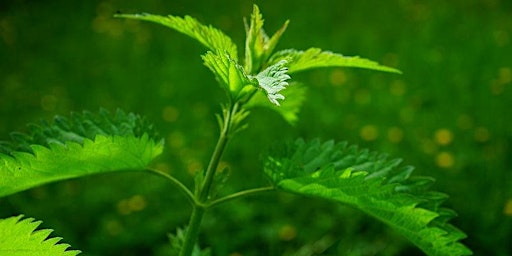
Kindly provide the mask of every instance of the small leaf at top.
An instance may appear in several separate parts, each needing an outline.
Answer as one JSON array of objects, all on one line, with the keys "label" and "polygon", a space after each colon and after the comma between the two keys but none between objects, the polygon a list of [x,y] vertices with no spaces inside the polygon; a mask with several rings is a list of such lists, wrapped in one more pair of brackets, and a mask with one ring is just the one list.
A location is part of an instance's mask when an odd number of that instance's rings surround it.
[{"label": "small leaf at top", "polygon": [[403,235],[429,255],[450,256],[472,255],[471,251],[459,241],[467,236],[448,222],[451,218],[455,216],[454,212],[441,207],[442,202],[447,198],[444,194],[430,191],[427,186],[431,183],[431,178],[411,177],[412,167],[399,167],[401,160],[388,160],[386,155],[359,149],[346,143],[322,142],[318,140],[307,142],[299,140],[278,151],[278,155],[269,157],[265,164],[265,171],[277,188],[299,194],[322,198],[350,205],[361,210],[387,224]]},{"label": "small leaf at top", "polygon": [[75,114],[70,118],[57,117],[52,124],[44,122],[40,124],[30,126],[30,132],[21,140],[4,143],[3,150],[0,154],[0,197],[8,195],[50,182],[83,176],[92,174],[135,169],[144,170],[154,158],[160,154],[163,148],[162,140],[157,138],[151,127],[139,116],[118,111],[112,118],[107,111],[102,111],[97,115],[87,112],[80,114]]},{"label": "small leaf at top", "polygon": [[257,5],[253,5],[253,13],[252,13],[249,26],[244,19],[246,29],[245,62],[245,70],[250,74],[260,71],[263,65],[267,60],[273,51],[279,40],[282,34],[286,29],[288,22],[287,20],[282,27],[269,39],[263,28],[264,20]]},{"label": "small leaf at top", "polygon": [[37,230],[36,229],[41,223],[41,221],[35,221],[31,218],[23,219],[22,221],[23,215],[4,219],[0,219],[0,255],[11,256],[75,256],[81,253],[77,250],[68,250],[71,245],[58,243],[62,238],[48,238],[52,230],[47,229]]},{"label": "small leaf at top", "polygon": [[325,67],[349,67],[367,69],[386,72],[397,73],[402,73],[399,70],[379,64],[376,62],[357,56],[346,56],[328,51],[323,51],[318,48],[311,48],[305,51],[300,51],[292,49],[283,50],[275,53],[269,60],[270,65],[284,59],[288,60],[289,73],[291,73],[309,69]]},{"label": "small leaf at top", "polygon": [[237,50],[236,45],[232,42],[231,38],[226,35],[221,31],[211,26],[207,26],[202,24],[192,17],[186,16],[183,18],[171,15],[166,16],[154,15],[145,13],[143,14],[116,14],[115,17],[143,20],[154,22],[168,27],[187,35],[195,39],[208,48],[213,51],[227,51],[234,60],[238,60]]}]

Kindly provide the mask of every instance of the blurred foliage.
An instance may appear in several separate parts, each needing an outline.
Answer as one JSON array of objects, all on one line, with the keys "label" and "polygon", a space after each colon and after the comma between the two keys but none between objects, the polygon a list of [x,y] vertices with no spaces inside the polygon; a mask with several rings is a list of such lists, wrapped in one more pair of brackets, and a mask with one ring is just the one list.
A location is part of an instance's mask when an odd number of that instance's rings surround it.
[{"label": "blurred foliage", "polygon": [[[269,183],[261,172],[260,155],[272,144],[297,137],[345,140],[405,159],[405,163],[416,166],[417,174],[436,177],[435,189],[452,195],[446,205],[460,213],[454,222],[469,235],[466,242],[476,255],[511,255],[512,249],[508,240],[512,235],[512,87],[512,17],[512,2],[503,0],[430,1],[398,0],[376,2],[362,1],[287,1],[257,2],[265,16],[267,30],[275,32],[287,18],[291,23],[276,49],[317,47],[350,55],[360,55],[400,69],[405,73],[401,76],[353,69],[318,70],[295,75],[308,86],[307,99],[296,126],[292,127],[270,110],[255,110],[249,120],[251,128],[232,141],[225,160],[232,172],[230,185],[222,189],[225,193]],[[226,97],[198,56],[206,50],[185,36],[158,25],[111,18],[115,12],[189,15],[223,30],[241,47],[245,37],[241,18],[250,14],[253,3],[248,1],[198,2],[190,1],[51,1],[4,0],[0,4],[0,139],[8,140],[10,131],[24,129],[26,123],[74,111],[120,108],[147,116],[166,139],[166,152],[154,165],[192,184],[191,174],[205,166],[218,130],[213,114],[221,110],[217,103]],[[41,226],[55,228],[55,234],[90,255],[165,255],[169,248],[166,234],[185,224],[190,210],[181,194],[164,180],[135,173],[102,175],[50,185],[0,199],[1,218],[21,214],[45,221]],[[422,255],[396,233],[351,208],[287,194],[279,194],[248,198],[212,209],[204,223],[202,241],[218,255],[305,255],[319,248],[328,254],[359,255]]]}]

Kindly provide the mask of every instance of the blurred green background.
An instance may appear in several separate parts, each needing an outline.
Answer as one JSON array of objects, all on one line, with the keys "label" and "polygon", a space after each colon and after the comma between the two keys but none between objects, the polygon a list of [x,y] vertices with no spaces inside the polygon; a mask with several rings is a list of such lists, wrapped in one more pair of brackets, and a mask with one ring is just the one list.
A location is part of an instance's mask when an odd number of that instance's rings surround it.
[{"label": "blurred green background", "polygon": [[[503,0],[416,1],[412,0],[368,1],[289,1],[256,1],[264,15],[267,32],[272,33],[288,18],[291,22],[278,47],[304,49],[314,46],[348,55],[360,55],[400,69],[404,74],[398,75],[351,69],[325,69],[301,73],[292,77],[308,85],[308,97],[295,128],[269,110],[254,110],[249,121],[251,126],[231,143],[225,161],[232,169],[231,182],[219,192],[226,193],[269,184],[261,171],[261,155],[270,145],[298,137],[344,140],[403,159],[405,164],[416,166],[416,174],[436,177],[435,189],[451,195],[445,206],[455,209],[460,215],[452,221],[469,235],[465,242],[478,255],[512,255],[512,177],[510,168],[512,164],[512,2]],[[153,122],[166,140],[166,152],[154,165],[192,184],[191,173],[205,166],[218,132],[214,115],[225,96],[198,56],[206,51],[203,47],[185,36],[159,25],[111,18],[115,12],[190,15],[221,29],[233,38],[242,53],[245,32],[241,18],[250,16],[253,3],[248,1],[98,1],[52,1],[2,0],[0,7],[0,140],[8,140],[10,131],[25,130],[27,123],[75,111],[119,108],[144,115]],[[0,218],[22,213],[45,221],[41,226],[55,229],[54,235],[84,251],[83,255],[166,255],[168,246],[166,234],[185,224],[190,210],[183,196],[167,182],[157,177],[135,173],[121,173],[96,176],[49,185],[0,199]],[[423,255],[389,228],[353,209],[327,202],[285,194],[270,194],[245,199],[215,208],[205,219],[201,241],[218,255],[306,255],[316,247],[324,247],[328,255]]]}]

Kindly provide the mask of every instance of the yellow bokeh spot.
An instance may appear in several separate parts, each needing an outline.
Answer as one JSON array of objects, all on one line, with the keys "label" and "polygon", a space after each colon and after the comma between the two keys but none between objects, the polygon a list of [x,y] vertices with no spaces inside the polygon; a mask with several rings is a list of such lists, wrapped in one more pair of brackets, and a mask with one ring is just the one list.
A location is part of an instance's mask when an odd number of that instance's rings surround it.
[{"label": "yellow bokeh spot", "polygon": [[404,82],[400,80],[396,80],[391,84],[390,89],[391,94],[397,96],[402,96],[404,95],[406,91],[406,87]]},{"label": "yellow bokeh spot", "polygon": [[128,201],[127,199],[123,199],[117,203],[117,210],[120,214],[125,215],[127,215],[131,213],[131,211],[129,207]]},{"label": "yellow bokeh spot", "polygon": [[509,67],[503,67],[499,69],[497,78],[492,80],[490,84],[490,88],[492,93],[496,95],[502,94],[505,90],[505,85],[511,84],[512,80],[512,69]]},{"label": "yellow bokeh spot", "polygon": [[106,231],[112,236],[116,236],[122,233],[124,229],[122,225],[119,221],[113,220],[106,222],[105,227]]},{"label": "yellow bokeh spot", "polygon": [[453,167],[455,163],[455,159],[452,153],[448,152],[440,152],[436,157],[436,165],[442,168],[448,168]]},{"label": "yellow bokeh spot", "polygon": [[403,130],[397,127],[391,127],[388,131],[387,133],[389,141],[393,143],[398,143],[402,141],[403,137]]},{"label": "yellow bokeh spot", "polygon": [[147,203],[144,197],[140,195],[136,195],[132,197],[131,197],[128,202],[129,206],[132,211],[140,211],[146,208]]},{"label": "yellow bokeh spot", "polygon": [[187,164],[187,171],[191,176],[195,176],[195,174],[203,169],[203,165],[198,161],[194,159],[191,159]]},{"label": "yellow bokeh spot", "polygon": [[450,130],[446,129],[438,129],[435,133],[435,135],[434,135],[436,143],[440,145],[446,145],[450,144],[453,140],[453,134]]},{"label": "yellow bokeh spot", "polygon": [[119,213],[123,215],[127,215],[137,211],[139,211],[143,210],[146,206],[147,205],[146,201],[144,197],[140,195],[135,195],[130,198],[121,200],[117,204],[117,209]]},{"label": "yellow bokeh spot", "polygon": [[167,141],[172,148],[180,148],[184,146],[185,142],[185,138],[183,134],[179,131],[175,131],[171,133],[170,133]]},{"label": "yellow bokeh spot", "polygon": [[512,69],[509,67],[503,67],[499,69],[499,78],[498,82],[502,84],[507,84],[512,82]]},{"label": "yellow bokeh spot", "polygon": [[216,172],[218,174],[223,174],[225,172],[229,171],[230,167],[230,166],[229,162],[223,161],[221,161],[218,166]]},{"label": "yellow bokeh spot", "polygon": [[338,86],[342,85],[346,82],[347,78],[345,72],[339,69],[337,69],[333,71],[330,76],[330,83],[333,85]]},{"label": "yellow bokeh spot", "polygon": [[475,129],[474,133],[474,137],[477,142],[485,142],[489,140],[490,138],[490,133],[488,129],[484,127],[479,127]]},{"label": "yellow bokeh spot", "polygon": [[284,241],[290,241],[294,239],[297,235],[297,229],[293,226],[289,225],[285,225],[280,229],[279,234],[279,238]]},{"label": "yellow bokeh spot", "polygon": [[168,122],[172,122],[176,121],[179,115],[179,111],[174,107],[170,106],[167,106],[163,109],[162,114],[162,119]]},{"label": "yellow bokeh spot", "polygon": [[504,210],[504,214],[508,216],[512,216],[512,199],[510,199],[505,203]]},{"label": "yellow bokeh spot", "polygon": [[155,169],[159,170],[165,173],[171,173],[172,171],[171,165],[167,164],[169,163],[162,162],[158,162],[156,163],[155,164]]},{"label": "yellow bokeh spot", "polygon": [[115,11],[115,7],[110,3],[106,2],[101,2],[97,7],[97,17],[93,20],[92,25],[93,30],[98,33],[105,33],[111,35],[109,36],[117,37],[121,35],[123,31],[122,23],[111,18],[112,15]]},{"label": "yellow bokeh spot", "polygon": [[360,131],[360,137],[364,140],[368,141],[372,141],[378,138],[378,130],[376,126],[372,125],[365,125],[367,126],[363,126]]}]

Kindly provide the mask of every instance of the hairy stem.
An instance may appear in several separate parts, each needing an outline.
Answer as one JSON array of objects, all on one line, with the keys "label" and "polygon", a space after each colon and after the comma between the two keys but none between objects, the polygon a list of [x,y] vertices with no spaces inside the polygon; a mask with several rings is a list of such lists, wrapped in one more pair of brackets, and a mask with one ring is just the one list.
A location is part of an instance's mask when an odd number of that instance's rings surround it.
[{"label": "hairy stem", "polygon": [[206,210],[203,206],[198,205],[194,205],[191,217],[187,229],[184,243],[179,255],[182,256],[191,256],[195,245],[197,241],[199,234],[201,223]]},{"label": "hairy stem", "polygon": [[192,213],[187,230],[183,246],[180,252],[180,256],[190,256],[197,241],[199,234],[201,223],[206,210],[205,205],[209,198],[215,175],[217,169],[228,142],[233,122],[233,116],[238,112],[238,104],[234,104],[228,109],[224,109],[223,122],[220,128],[221,128],[220,135],[213,152],[202,183],[198,193],[195,198]]},{"label": "hairy stem", "polygon": [[199,195],[199,202],[205,202],[208,198],[213,182],[216,171],[223,154],[226,146],[229,139],[233,119],[233,116],[237,113],[238,109],[238,105],[234,104],[229,110],[224,110],[224,122],[221,128],[220,135],[213,153],[206,171],[204,181],[201,187]]},{"label": "hairy stem", "polygon": [[228,141],[228,135],[223,132],[220,136],[216,146],[209,164],[206,171],[204,181],[199,192],[199,196],[198,198],[200,202],[204,202],[208,199],[209,195],[213,182],[216,171],[221,158]]}]

